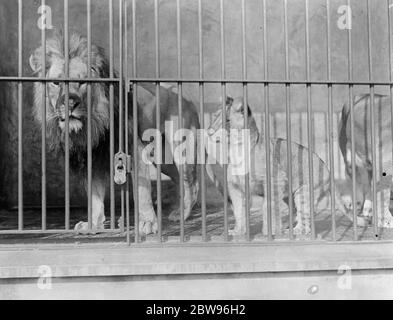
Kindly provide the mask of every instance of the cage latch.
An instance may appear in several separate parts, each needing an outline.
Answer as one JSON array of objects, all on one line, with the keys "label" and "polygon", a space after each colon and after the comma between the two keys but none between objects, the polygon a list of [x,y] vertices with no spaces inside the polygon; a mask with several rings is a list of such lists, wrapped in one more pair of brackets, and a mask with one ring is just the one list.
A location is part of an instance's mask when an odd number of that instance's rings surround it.
[{"label": "cage latch", "polygon": [[120,152],[115,155],[114,164],[114,182],[119,185],[124,185],[127,181],[127,174],[131,172],[131,156],[124,153],[125,152]]}]

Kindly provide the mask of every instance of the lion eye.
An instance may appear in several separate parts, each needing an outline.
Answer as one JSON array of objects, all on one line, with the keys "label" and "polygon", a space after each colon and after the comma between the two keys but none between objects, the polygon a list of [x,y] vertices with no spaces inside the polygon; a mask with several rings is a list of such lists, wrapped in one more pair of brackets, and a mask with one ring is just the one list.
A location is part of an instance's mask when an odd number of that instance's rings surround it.
[{"label": "lion eye", "polygon": [[54,82],[53,83],[55,86],[59,86],[60,84],[60,82]]}]

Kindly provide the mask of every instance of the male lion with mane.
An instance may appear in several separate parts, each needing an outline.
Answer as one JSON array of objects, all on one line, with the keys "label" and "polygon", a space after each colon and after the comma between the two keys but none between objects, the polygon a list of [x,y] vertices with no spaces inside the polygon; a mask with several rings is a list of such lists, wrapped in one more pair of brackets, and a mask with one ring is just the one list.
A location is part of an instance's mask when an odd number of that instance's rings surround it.
[{"label": "male lion with mane", "polygon": [[[46,41],[46,62],[45,71],[42,67],[42,47],[36,49],[30,57],[30,65],[34,73],[41,77],[58,78],[60,82],[49,82],[45,84],[36,82],[34,88],[34,117],[42,125],[42,109],[45,85],[46,85],[46,122],[47,140],[52,149],[65,152],[65,84],[60,81],[65,77],[65,62],[62,36],[56,34]],[[87,167],[87,84],[82,80],[88,76],[88,47],[86,38],[77,33],[73,33],[70,37],[69,46],[69,76],[73,79],[81,79],[81,82],[69,82],[69,123],[70,167],[74,174],[82,177],[86,187]],[[92,173],[92,229],[95,231],[104,229],[105,214],[104,203],[106,187],[109,177],[109,165],[111,156],[110,151],[110,123],[109,84],[105,82],[92,82],[91,87],[91,93]],[[138,103],[138,121],[139,125],[138,140],[138,153],[134,156],[138,157],[138,186],[140,219],[139,230],[142,234],[156,233],[157,229],[157,220],[152,203],[149,167],[142,159],[143,150],[144,146],[140,139],[144,131],[156,127],[155,108],[155,85],[141,84],[141,88],[150,95],[149,101],[144,104]],[[198,187],[195,164],[185,165],[184,194],[184,218],[188,217],[197,199]],[[178,95],[160,86],[161,130],[170,117],[179,115],[177,105]],[[91,45],[91,78],[109,78],[109,63],[102,48]],[[199,126],[198,116],[192,103],[183,98],[183,127],[195,131]],[[162,164],[162,172],[170,177],[179,186],[179,173],[175,164]],[[118,97],[114,95],[114,127],[115,146],[118,140]],[[75,225],[75,230],[82,231],[89,231],[87,222],[80,222]],[[176,209],[170,216],[170,220],[177,220],[180,214]],[[132,124],[132,119],[128,119],[129,123],[129,135],[133,133]],[[119,85],[114,84],[116,93]],[[132,104],[130,107],[132,115]],[[132,143],[133,139],[128,139]]]}]

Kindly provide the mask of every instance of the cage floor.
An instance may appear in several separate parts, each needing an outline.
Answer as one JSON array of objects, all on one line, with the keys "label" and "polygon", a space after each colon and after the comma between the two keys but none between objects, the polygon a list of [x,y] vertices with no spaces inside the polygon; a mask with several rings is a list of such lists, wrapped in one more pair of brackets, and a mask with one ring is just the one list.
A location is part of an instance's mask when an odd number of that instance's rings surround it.
[{"label": "cage floor", "polygon": [[[33,234],[0,234],[0,244],[23,243],[74,243],[97,242],[121,242],[126,240],[126,234],[119,231],[107,233],[100,233],[93,235],[77,234],[72,231],[68,233],[59,233],[47,234],[39,233],[41,226],[41,210],[26,210],[24,214],[24,229],[29,230],[38,230]],[[207,236],[212,240],[223,241],[224,225],[224,216],[222,198],[213,187],[209,185],[207,193],[207,215],[206,224]],[[168,185],[163,186],[162,205],[163,212],[162,231],[164,241],[179,241],[180,229],[180,224],[168,220],[168,216],[177,200],[173,198],[175,193],[174,186],[167,181]],[[201,208],[197,206],[184,224],[184,232],[186,241],[201,241],[202,231],[202,217]],[[323,210],[315,215],[315,223],[316,239],[333,241],[332,222],[331,210]],[[335,216],[337,241],[349,241],[354,239],[353,224],[347,217],[337,212]],[[258,241],[267,239],[262,234],[262,218],[261,211],[257,209],[251,211],[250,222],[250,233],[252,238]],[[17,211],[0,210],[0,230],[17,230]],[[47,230],[64,229],[64,210],[48,210],[47,217]],[[357,227],[359,240],[371,240],[375,239],[373,227]],[[70,224],[72,228],[80,220],[86,220],[86,209],[72,209]],[[378,236],[379,240],[393,240],[393,229],[387,229],[379,228]],[[131,239],[134,240],[134,228],[133,209],[131,209],[130,222],[130,231]],[[228,208],[228,223],[230,229],[234,227],[234,218],[229,205]],[[284,231],[282,234],[274,236],[278,240],[289,239],[288,231]],[[157,241],[157,236],[151,235],[141,240],[152,242]],[[296,240],[309,240],[309,236],[296,236]],[[230,238],[232,242],[244,239]],[[116,226],[119,216],[117,214],[116,219]],[[105,226],[109,228],[109,221]],[[289,223],[283,221],[284,225]]]}]

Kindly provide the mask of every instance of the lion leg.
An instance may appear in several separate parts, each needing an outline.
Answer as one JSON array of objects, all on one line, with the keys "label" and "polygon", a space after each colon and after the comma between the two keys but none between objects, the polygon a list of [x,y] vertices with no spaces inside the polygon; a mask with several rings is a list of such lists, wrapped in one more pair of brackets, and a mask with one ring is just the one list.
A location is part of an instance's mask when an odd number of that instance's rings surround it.
[{"label": "lion leg", "polygon": [[387,228],[393,228],[393,218],[391,213],[389,209],[390,203],[390,189],[386,189],[382,191],[377,195],[377,206],[379,210],[378,210],[380,213],[378,217],[378,227]]},{"label": "lion leg", "polygon": [[303,233],[307,235],[311,233],[311,214],[310,210],[309,191],[309,185],[302,185],[294,194],[294,200],[297,213],[296,219],[297,223],[296,227],[293,229],[293,233],[298,235]]},{"label": "lion leg", "polygon": [[133,181],[133,185],[138,187],[138,197],[139,219],[139,233],[147,235],[158,231],[158,224],[154,209],[152,200],[151,195],[151,183],[150,176],[149,165],[144,162],[142,158],[142,152],[144,147],[138,138],[138,153],[134,156],[138,157],[138,181]]},{"label": "lion leg", "polygon": [[[104,230],[105,214],[105,209],[104,205],[105,195],[105,183],[103,179],[96,178],[95,180],[93,177],[92,186],[92,233],[96,233],[97,230]],[[75,225],[74,230],[78,232],[88,232],[88,222],[84,222],[80,221]]]},{"label": "lion leg", "polygon": [[[274,201],[274,205],[271,206],[271,215],[272,235],[274,235],[281,234],[282,230],[281,215],[282,217],[283,212],[285,212],[285,207],[287,207],[287,205],[284,201],[280,200],[282,201]],[[263,235],[267,236],[268,234],[268,206],[267,196],[263,197],[262,212],[262,227],[263,225],[262,231]]]},{"label": "lion leg", "polygon": [[263,235],[268,235],[268,218],[267,201],[267,196],[263,197],[262,210],[262,231]]},{"label": "lion leg", "polygon": [[[272,209],[272,231],[273,235],[283,234],[282,233],[283,230],[282,217],[288,215],[289,210],[288,205],[284,200],[287,181],[281,177],[281,173],[276,173],[276,178],[272,179],[273,183],[272,188],[272,198],[273,202]],[[267,186],[265,186],[265,190],[267,190]],[[267,215],[266,218],[267,220]]]},{"label": "lion leg", "polygon": [[245,204],[244,206],[245,196],[243,192],[238,188],[230,183],[228,185],[228,191],[232,201],[232,205],[233,211],[235,218],[235,225],[234,229],[229,230],[229,235],[236,236],[244,235],[246,232]]},{"label": "lion leg", "polygon": [[[195,165],[184,165],[183,171],[184,173],[184,179],[183,183],[184,197],[183,201],[184,205],[184,220],[188,219],[194,206],[197,202],[198,198],[199,184],[196,178],[196,169]],[[175,210],[170,214],[169,219],[173,221],[180,221],[180,213],[179,209]]]},{"label": "lion leg", "polygon": [[364,217],[371,218],[373,215],[373,204],[371,199],[367,198],[366,199],[363,204],[362,215]]},{"label": "lion leg", "polygon": [[[183,170],[183,178],[184,176],[183,185],[184,195],[183,199],[184,215],[184,220],[188,219],[194,206],[197,202],[198,199],[199,185],[197,177],[196,162],[197,160],[195,155],[194,158],[194,163],[190,164],[186,164],[180,165],[175,156],[175,163],[178,173],[180,173],[180,170]],[[177,222],[180,221],[180,207],[171,212],[169,216],[169,220]],[[181,183],[180,178],[180,174],[178,174],[177,177],[171,177],[174,182],[178,185]],[[196,147],[194,147],[194,151],[196,155]]]}]

